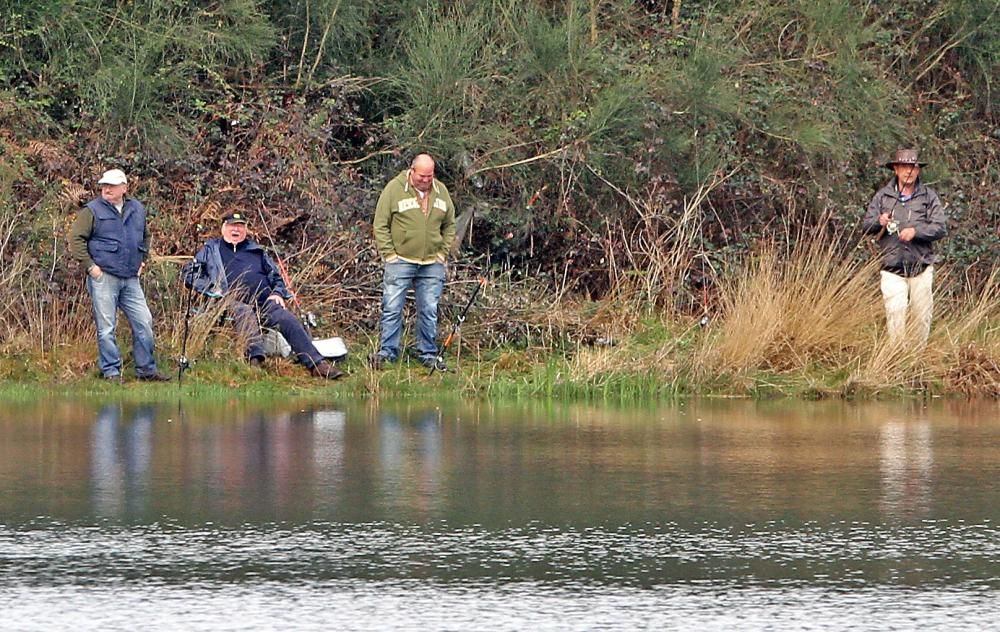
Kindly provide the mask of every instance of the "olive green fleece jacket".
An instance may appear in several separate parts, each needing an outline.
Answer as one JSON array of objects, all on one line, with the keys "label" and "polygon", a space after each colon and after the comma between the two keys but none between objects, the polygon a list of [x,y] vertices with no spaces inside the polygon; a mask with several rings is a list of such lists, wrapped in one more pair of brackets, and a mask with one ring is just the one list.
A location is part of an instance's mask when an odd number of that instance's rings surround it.
[{"label": "olive green fleece jacket", "polygon": [[444,262],[455,238],[455,209],[446,186],[435,179],[428,193],[428,215],[422,212],[417,192],[408,179],[409,170],[404,170],[386,185],[378,200],[373,224],[376,246],[384,261],[393,261],[398,258],[411,263],[426,264],[437,261]]}]

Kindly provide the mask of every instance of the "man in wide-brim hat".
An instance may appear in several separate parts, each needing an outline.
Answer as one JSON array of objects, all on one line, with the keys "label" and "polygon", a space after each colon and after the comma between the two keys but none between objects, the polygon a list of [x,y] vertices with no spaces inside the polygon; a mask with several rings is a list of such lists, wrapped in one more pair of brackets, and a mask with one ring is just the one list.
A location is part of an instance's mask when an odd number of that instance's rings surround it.
[{"label": "man in wide-brim hat", "polygon": [[880,284],[884,302],[890,339],[899,340],[906,333],[908,319],[919,345],[925,343],[931,327],[933,307],[932,285],[935,257],[932,244],[946,235],[946,219],[943,207],[935,191],[920,181],[920,172],[925,163],[920,162],[917,149],[898,149],[895,157],[884,165],[894,172],[894,178],[877,192],[869,204],[863,223],[863,232],[874,235],[881,250],[882,261]]}]

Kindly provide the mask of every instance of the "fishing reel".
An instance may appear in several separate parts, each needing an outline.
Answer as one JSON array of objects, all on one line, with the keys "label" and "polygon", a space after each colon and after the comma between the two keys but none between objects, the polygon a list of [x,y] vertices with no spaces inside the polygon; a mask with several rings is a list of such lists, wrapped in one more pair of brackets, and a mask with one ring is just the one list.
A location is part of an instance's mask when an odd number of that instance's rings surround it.
[{"label": "fishing reel", "polygon": [[886,232],[890,235],[894,235],[898,233],[899,228],[898,223],[894,220],[890,220],[886,225]]},{"label": "fishing reel", "polygon": [[178,358],[177,363],[179,370],[183,372],[191,368],[191,361],[187,357],[182,355]]}]

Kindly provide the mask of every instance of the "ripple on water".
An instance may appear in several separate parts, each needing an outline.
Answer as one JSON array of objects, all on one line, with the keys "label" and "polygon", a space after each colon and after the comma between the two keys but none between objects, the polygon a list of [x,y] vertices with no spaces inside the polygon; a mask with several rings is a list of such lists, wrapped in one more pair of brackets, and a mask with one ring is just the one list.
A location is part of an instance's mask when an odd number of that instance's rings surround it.
[{"label": "ripple on water", "polygon": [[538,582],[492,583],[475,582],[442,584],[411,579],[391,581],[342,580],[294,584],[267,582],[218,586],[201,585],[162,586],[141,582],[118,586],[16,587],[0,590],[6,628],[25,630],[134,630],[140,621],[144,629],[263,630],[384,630],[388,629],[453,630],[585,630],[685,629],[710,630],[871,630],[916,629],[928,630],[989,629],[998,603],[997,593],[956,589],[925,591],[902,588],[870,588],[848,592],[807,586],[781,588],[669,585],[646,589],[631,586],[559,585]]},{"label": "ripple on water", "polygon": [[193,528],[165,523],[139,526],[38,524],[14,530],[0,526],[0,578],[5,584],[66,585],[140,580],[168,585],[270,581],[303,583],[351,578],[373,581],[419,579],[441,583],[474,581],[497,582],[543,581],[557,584],[630,585],[641,587],[709,581],[736,585],[853,587],[882,584],[904,586],[973,584],[994,589],[1000,587],[995,567],[1000,541],[996,525],[938,521],[902,526],[850,523],[786,525],[776,522],[738,526],[646,524],[575,529],[534,524],[489,530],[478,526],[319,523],[303,525],[244,525],[230,529],[208,524]]}]

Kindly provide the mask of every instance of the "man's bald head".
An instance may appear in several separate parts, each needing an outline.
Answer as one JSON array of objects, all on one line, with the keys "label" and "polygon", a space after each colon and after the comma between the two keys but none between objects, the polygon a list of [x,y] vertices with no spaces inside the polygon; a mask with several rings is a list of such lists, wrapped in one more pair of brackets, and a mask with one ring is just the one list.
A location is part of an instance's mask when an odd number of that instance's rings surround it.
[{"label": "man's bald head", "polygon": [[411,164],[409,178],[412,185],[420,192],[425,193],[430,190],[433,183],[435,167],[435,162],[429,154],[423,153],[417,155],[413,160]]}]

